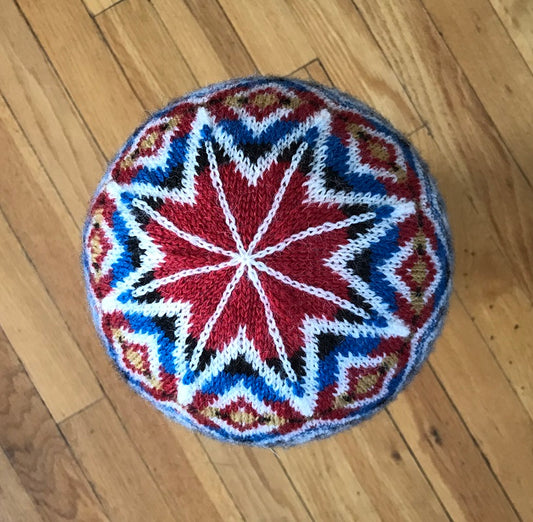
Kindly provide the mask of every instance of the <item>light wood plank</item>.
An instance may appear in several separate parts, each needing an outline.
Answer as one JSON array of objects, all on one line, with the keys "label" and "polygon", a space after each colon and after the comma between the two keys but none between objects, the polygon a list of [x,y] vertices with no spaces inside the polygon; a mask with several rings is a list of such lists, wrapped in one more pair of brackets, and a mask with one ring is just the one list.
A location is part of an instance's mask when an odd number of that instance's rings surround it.
[{"label": "light wood plank", "polygon": [[144,0],[125,0],[118,5],[106,11],[96,18],[97,22],[140,100],[149,111],[155,111],[166,105],[171,100],[188,92],[197,86],[196,81],[152,5]]},{"label": "light wood plank", "polygon": [[233,77],[239,77],[251,75],[258,72],[256,67],[251,57],[219,3],[215,0],[208,1],[202,0],[184,0],[192,14],[215,50],[219,59],[224,66],[229,75]]},{"label": "light wood plank", "polygon": [[[0,358],[2,362],[0,369],[0,445],[9,457],[11,463],[27,493],[32,499],[43,519],[53,522],[61,520],[81,520],[102,521],[107,519],[98,500],[80,469],[41,398],[16,356],[3,331],[0,328]],[[16,521],[24,521],[27,519],[22,517]]]},{"label": "light wood plank", "polygon": [[150,404],[132,391],[122,381],[112,388],[106,387],[110,392],[115,407],[123,423],[157,482],[175,516],[184,520],[219,520],[224,521],[243,520],[238,510],[201,443],[203,439],[185,428],[167,419]]},{"label": "light wood plank", "polygon": [[0,52],[0,90],[18,121],[40,160],[50,174],[53,181],[77,222],[81,223],[85,216],[88,202],[88,195],[94,188],[104,167],[104,160],[93,139],[87,130],[67,94],[16,6],[11,0],[0,0]]},{"label": "light wood plank", "polygon": [[[454,238],[456,270],[454,276],[455,289],[475,322],[481,335],[494,354],[529,413],[533,418],[533,361],[529,355],[533,337],[533,307],[519,280],[510,269],[504,253],[499,248],[490,224],[478,213],[465,193],[459,179],[453,175],[453,162],[442,153],[427,129],[423,129],[411,136],[411,140],[429,164],[447,204],[449,218]],[[486,357],[492,356],[487,348]]]},{"label": "light wood plank", "polygon": [[[55,280],[65,293],[72,293],[73,288],[65,281],[63,263],[68,264],[68,259],[78,264],[78,254],[75,248],[62,253],[59,247],[64,235],[69,233],[62,222],[69,223],[72,219],[66,211],[5,104],[0,100],[0,138],[3,145],[0,166],[1,171],[10,174],[5,176],[0,194],[0,207],[7,218],[7,222],[2,215],[2,239],[4,254],[0,259],[3,287],[3,298],[0,303],[0,320],[12,344],[25,365],[55,419],[60,420],[72,414],[101,397],[101,390],[90,368],[72,337],[58,311],[14,233],[20,238],[32,258],[34,251],[47,260],[47,267],[55,273]],[[39,216],[31,203],[34,198],[42,206],[49,205],[48,211]],[[73,274],[82,279],[78,268]],[[62,260],[51,264],[50,260]]]},{"label": "light wood plank", "polygon": [[0,216],[0,238],[4,251],[10,255],[3,255],[0,260],[0,278],[2,282],[2,298],[0,302],[0,322],[40,393],[56,421],[63,419],[85,407],[101,397],[100,388],[89,366],[71,337],[61,317],[3,216]]},{"label": "light wood plank", "polygon": [[267,449],[226,444],[203,436],[201,442],[220,474],[245,520],[311,520],[305,507],[273,452]]},{"label": "light wood plank", "polygon": [[0,504],[2,511],[0,514],[0,520],[7,522],[13,522],[26,521],[30,522],[43,521],[39,514],[31,499],[22,485],[16,473],[11,466],[3,451],[0,450]]},{"label": "light wood plank", "polygon": [[[533,90],[533,75],[514,44],[488,0],[471,0],[467,3],[461,0],[422,0],[437,28],[442,35],[501,135],[503,140],[527,177],[533,183],[533,98],[530,94]],[[523,117],[527,113],[530,117]]]},{"label": "light wood plank", "polygon": [[110,8],[114,5],[122,1],[123,0],[83,0],[86,7],[93,16],[97,15],[103,11]]},{"label": "light wood plank", "polygon": [[340,0],[333,2],[326,0],[288,0],[294,12],[295,25],[304,27],[306,35],[316,54],[324,65],[336,87],[355,96],[378,110],[400,130],[407,133],[419,127],[421,122],[414,108],[358,13],[350,0]]},{"label": "light wood plank", "polygon": [[218,54],[218,50],[212,44],[203,27],[195,17],[183,0],[152,0],[152,3],[159,14],[170,35],[171,35],[197,80],[202,86],[229,78],[233,75],[226,68]]},{"label": "light wood plank", "polygon": [[[389,407],[389,411],[450,515],[453,521],[510,521],[519,520],[481,452],[470,435],[429,365],[425,365],[409,386]],[[439,341],[436,351],[442,351],[442,343]]]},{"label": "light wood plank", "polygon": [[175,520],[161,493],[144,463],[141,459],[107,399],[103,399],[90,407],[61,423],[60,427],[62,431],[98,495],[107,512],[112,520],[129,520],[142,521],[147,520],[168,521]]},{"label": "light wood plank", "polygon": [[52,2],[45,0],[20,0],[19,4],[76,105],[108,158],[114,155],[133,129],[140,123],[144,115],[143,108],[138,100],[102,38],[95,23],[80,0],[59,0]]},{"label": "light wood plank", "polygon": [[286,3],[275,0],[221,0],[221,4],[236,30],[263,74],[287,74],[311,61],[316,57],[305,35],[297,23],[290,9]]},{"label": "light wood plank", "polygon": [[423,118],[427,122],[440,148],[452,166],[448,175],[456,175],[483,218],[493,226],[497,242],[506,256],[511,269],[520,277],[521,284],[528,290],[529,296],[533,295],[533,242],[530,237],[533,226],[533,207],[531,203],[532,191],[513,159],[503,145],[486,112],[423,7],[418,0],[408,0],[399,4],[390,0],[377,3],[367,0],[358,0],[358,7],[385,51],[396,73],[408,90]]},{"label": "light wood plank", "polygon": [[[395,427],[384,411],[371,419],[333,438],[285,450],[276,450],[290,476],[316,520],[381,520],[388,521],[407,520],[411,521],[448,520],[446,514]],[[318,476],[320,481],[314,479]]]},{"label": "light wood plank", "polygon": [[332,86],[332,83],[323,66],[320,60],[315,60],[306,66],[306,69],[310,75],[315,81],[327,86]]},{"label": "light wood plank", "polygon": [[451,327],[446,330],[440,343],[440,350],[435,351],[430,359],[437,375],[488,459],[493,469],[519,513],[524,519],[533,518],[533,498],[530,493],[533,482],[533,423],[506,379],[502,378],[502,373],[495,360],[487,354],[486,346],[468,315],[462,304],[455,302],[451,311],[449,321]]},{"label": "light wood plank", "polygon": [[308,508],[314,520],[352,520],[377,521],[381,520],[378,511],[378,506],[373,503],[360,479],[351,464],[354,460],[352,456],[347,459],[338,441],[341,436],[337,436],[330,440],[314,442],[288,449],[275,449],[276,453]]},{"label": "light wood plank", "polygon": [[311,76],[307,70],[306,67],[302,67],[292,72],[289,76],[290,77],[306,80],[312,80]]},{"label": "light wood plank", "polygon": [[520,51],[524,59],[528,64],[531,70],[533,70],[533,4],[528,0],[490,0],[494,9],[495,9],[517,47]]}]

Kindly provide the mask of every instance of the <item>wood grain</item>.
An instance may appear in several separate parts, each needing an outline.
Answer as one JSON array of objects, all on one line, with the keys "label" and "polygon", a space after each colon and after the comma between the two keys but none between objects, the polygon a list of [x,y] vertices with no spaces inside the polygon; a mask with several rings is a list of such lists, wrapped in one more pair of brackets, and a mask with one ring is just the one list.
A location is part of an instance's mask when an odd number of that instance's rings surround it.
[{"label": "wood grain", "polygon": [[[529,355],[533,332],[533,306],[517,276],[510,270],[503,251],[499,249],[492,229],[479,213],[453,174],[453,162],[442,153],[427,129],[422,129],[410,137],[413,143],[432,167],[432,171],[439,183],[439,187],[445,198],[454,239],[456,268],[454,277],[455,289],[477,326],[480,336],[484,342],[485,357],[491,357],[491,353],[495,355],[500,366],[531,416],[533,417],[533,361]],[[524,348],[517,351],[517,345]]]},{"label": "wood grain", "polygon": [[315,58],[314,54],[305,35],[297,23],[290,9],[285,3],[274,0],[221,0],[221,4],[260,70],[264,74],[287,74]]},{"label": "wood grain", "polygon": [[[307,37],[316,54],[324,65],[336,87],[349,93],[366,102],[377,109],[397,127],[404,132],[410,132],[420,127],[421,121],[416,111],[361,18],[350,0],[341,0],[333,2],[326,0],[288,0],[294,12],[294,25],[303,26]],[[372,64],[372,67],[365,67],[365,64]]]},{"label": "wood grain", "polygon": [[[488,0],[471,0],[467,3],[460,0],[422,0],[437,28],[442,35],[458,63],[461,67],[484,107],[511,153],[531,183],[533,182],[533,98],[530,94],[533,90],[533,75]],[[529,114],[530,118],[523,118],[522,114]],[[482,61],[484,67],[478,67]]]},{"label": "wood grain", "polygon": [[491,0],[491,3],[524,59],[528,64],[531,70],[533,70],[533,4],[528,0]]},{"label": "wood grain", "polygon": [[237,446],[226,444],[207,438],[202,438],[202,444],[221,475],[223,480],[238,508],[245,520],[252,520],[257,517],[272,520],[310,520],[307,510],[273,452],[267,449]]},{"label": "wood grain", "polygon": [[[0,262],[0,276],[3,282],[2,286],[3,294],[0,303],[0,319],[7,335],[56,421],[60,421],[98,399],[101,395],[100,389],[89,366],[70,335],[57,309],[47,293],[9,226],[2,215],[0,215],[0,238],[4,249],[9,249],[10,256],[3,256]],[[35,350],[33,346],[39,346],[40,350]]]},{"label": "wood grain", "polygon": [[450,314],[450,327],[445,331],[440,342],[441,349],[434,352],[430,359],[440,380],[487,458],[491,466],[520,515],[525,519],[533,518],[533,499],[530,494],[530,486],[533,482],[533,433],[533,422],[525,410],[508,382],[502,378],[501,370],[494,359],[487,354],[486,348],[477,330],[461,303],[453,302]]},{"label": "wood grain", "polygon": [[212,44],[206,29],[194,16],[184,0],[151,0],[154,6],[171,36],[180,50],[198,82],[204,85],[230,78],[231,74],[224,64],[223,59],[218,53],[218,48]]},{"label": "wood grain", "polygon": [[125,431],[108,401],[104,399],[61,423],[61,430],[76,454],[81,466],[92,484],[110,518],[117,520],[152,520],[155,514],[158,521],[168,521],[175,520],[158,487]]},{"label": "wood grain", "polygon": [[252,59],[249,52],[243,44],[242,41],[218,1],[192,0],[184,0],[194,18],[202,28],[205,35],[211,44],[212,48],[216,50],[218,58],[230,76],[240,77],[257,73],[257,68]]},{"label": "wood grain", "polygon": [[0,0],[0,51],[0,90],[33,149],[78,223],[82,222],[86,214],[89,197],[99,179],[105,163],[102,155],[90,134],[83,123],[76,109],[20,12],[12,1]]},{"label": "wood grain", "polygon": [[[419,521],[434,520],[447,520],[446,513],[397,430],[384,411],[367,422],[330,440],[311,443],[302,447],[277,451],[281,460],[316,520],[333,520],[336,515],[343,519],[351,519],[356,514],[361,514],[360,520],[380,520],[389,521],[400,520]],[[321,476],[321,489],[316,488],[313,476]]]},{"label": "wood grain", "polygon": [[11,466],[3,451],[0,450],[0,506],[2,506],[2,513],[0,513],[0,520],[7,522],[17,522],[21,520],[30,522],[43,521],[36,508],[33,504],[31,499],[20,482],[18,476]]},{"label": "wood grain", "polygon": [[[2,362],[0,369],[0,446],[9,458],[9,465],[14,469],[23,488],[43,520],[51,521],[68,520],[85,520],[102,521],[107,519],[99,502],[87,480],[81,471],[42,400],[41,396],[30,380],[5,335],[0,328],[0,358]],[[22,495],[19,500],[20,506],[12,506],[6,501],[7,513],[11,507],[23,508],[29,503]],[[30,509],[26,518],[21,516],[12,518],[17,521],[32,520]],[[0,480],[0,489],[4,487],[4,480]],[[0,461],[0,475],[3,466]]]},{"label": "wood grain", "polygon": [[[529,0],[415,1],[327,0],[0,0],[0,186],[0,287],[0,520],[401,520],[508,521],[533,519],[530,493],[533,486],[533,269],[533,216],[531,178],[533,8]],[[447,204],[455,245],[455,292],[446,326],[429,363],[389,408],[363,424],[333,438],[290,449],[262,450],[226,445],[198,435],[168,420],[121,381],[97,338],[86,307],[79,264],[80,232],[88,201],[110,157],[148,113],[197,86],[257,72],[291,75],[335,86],[368,102],[411,138],[436,177]]]},{"label": "wood grain", "polygon": [[172,99],[178,97],[195,88],[197,83],[184,59],[151,4],[142,0],[127,0],[97,17],[97,22],[117,58],[121,64],[128,79],[140,100],[149,111],[154,111],[165,105]]},{"label": "wood grain", "polygon": [[59,0],[52,2],[44,0],[19,0],[19,5],[81,114],[109,159],[143,118],[143,108],[138,100],[111,52],[104,42],[95,23],[89,16],[81,0]]},{"label": "wood grain", "polygon": [[[453,405],[446,396],[446,392],[438,382],[431,368],[426,365],[409,387],[388,407],[391,415],[440,499],[446,508],[452,520],[477,521],[508,521],[519,520],[504,491]],[[442,351],[440,341],[435,351]]]},{"label": "wood grain", "polygon": [[83,0],[87,9],[92,15],[96,15],[118,3],[123,0]]},{"label": "wood grain", "polygon": [[324,68],[322,64],[319,60],[315,60],[309,64],[305,68],[314,81],[321,83],[328,86],[332,86],[332,83]]}]

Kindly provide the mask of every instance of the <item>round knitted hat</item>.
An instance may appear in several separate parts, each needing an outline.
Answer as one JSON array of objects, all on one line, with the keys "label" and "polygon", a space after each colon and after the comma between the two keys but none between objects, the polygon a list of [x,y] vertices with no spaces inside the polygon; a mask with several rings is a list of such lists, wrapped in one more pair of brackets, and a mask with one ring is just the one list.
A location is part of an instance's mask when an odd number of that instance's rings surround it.
[{"label": "round knitted hat", "polygon": [[443,205],[433,181],[413,147],[388,122],[364,104],[336,90],[301,80],[252,76],[207,87],[171,103],[136,130],[109,167],[92,201],[84,232],[83,257],[88,296],[95,323],[108,352],[131,386],[172,419],[219,439],[264,446],[289,445],[327,436],[362,420],[384,407],[411,379],[426,358],[443,323],[451,287],[451,242]]}]

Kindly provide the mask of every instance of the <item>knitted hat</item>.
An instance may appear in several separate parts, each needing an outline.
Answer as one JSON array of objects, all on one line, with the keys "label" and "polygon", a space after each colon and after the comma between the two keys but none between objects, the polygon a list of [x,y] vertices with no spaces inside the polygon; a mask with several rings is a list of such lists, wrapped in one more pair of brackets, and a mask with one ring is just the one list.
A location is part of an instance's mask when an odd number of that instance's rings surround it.
[{"label": "knitted hat", "polygon": [[252,77],[210,86],[171,103],[136,130],[111,164],[92,201],[84,232],[83,257],[88,296],[96,326],[115,364],[133,388],[172,419],[219,439],[264,446],[290,445],[329,435],[365,419],[385,406],[419,370],[441,328],[451,288],[451,242],[443,205],[434,183],[414,149],[390,124],[362,103],[333,89],[294,79]]}]

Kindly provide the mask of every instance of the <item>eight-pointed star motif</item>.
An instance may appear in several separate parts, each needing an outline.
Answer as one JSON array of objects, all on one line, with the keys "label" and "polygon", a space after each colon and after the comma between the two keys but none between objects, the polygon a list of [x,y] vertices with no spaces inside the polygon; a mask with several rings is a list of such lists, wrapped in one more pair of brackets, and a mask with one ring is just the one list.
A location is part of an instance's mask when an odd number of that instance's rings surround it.
[{"label": "eight-pointed star motif", "polygon": [[[154,229],[163,236],[162,246],[186,242],[190,250],[204,250],[205,265],[182,267],[184,257],[177,252],[168,252],[157,278],[135,289],[133,295],[137,297],[156,291],[166,296],[172,295],[179,299],[196,298],[184,291],[187,284],[194,280],[197,295],[202,276],[209,277],[211,281],[223,272],[222,280],[224,284],[217,287],[215,308],[202,323],[190,363],[191,369],[197,369],[203,350],[214,347],[220,349],[220,341],[227,343],[232,340],[216,329],[229,318],[237,330],[241,322],[248,323],[248,334],[255,342],[256,347],[266,355],[278,357],[287,376],[294,381],[298,380],[287,357],[300,347],[300,339],[292,342],[289,322],[294,317],[287,317],[272,300],[285,301],[288,306],[295,297],[302,302],[300,315],[312,314],[318,302],[318,311],[332,319],[337,310],[342,308],[361,318],[367,317],[367,312],[349,301],[346,283],[323,264],[323,256],[327,257],[340,245],[347,243],[346,229],[350,226],[374,218],[373,211],[347,217],[339,210],[308,203],[304,215],[318,209],[318,215],[306,217],[306,222],[315,221],[319,223],[290,234],[295,225],[289,225],[289,232],[283,234],[283,220],[276,219],[279,211],[287,218],[289,208],[283,204],[286,194],[289,201],[302,203],[304,177],[297,169],[308,146],[305,141],[299,145],[288,166],[274,164],[269,173],[272,179],[281,173],[281,180],[266,214],[253,235],[239,232],[247,226],[239,226],[226,194],[212,144],[206,143],[208,165],[205,172],[198,175],[210,178],[210,187],[203,190],[216,192],[217,202],[200,210],[204,218],[203,234],[197,235],[185,230],[166,216],[171,210],[155,209],[142,199],[134,199],[131,204],[151,219]],[[225,224],[234,244],[232,249],[218,245],[221,239],[208,235],[205,226],[210,222],[208,208],[220,208]],[[295,270],[286,264],[303,263],[297,270],[299,277],[295,279],[286,273]],[[323,272],[326,276],[318,287],[311,272]],[[284,238],[280,241],[264,239],[271,226],[275,228],[273,238]],[[306,259],[301,256],[308,248],[318,259]],[[213,218],[212,222],[219,224],[220,219]],[[193,315],[202,315],[193,308]],[[271,188],[277,185],[269,179]],[[235,308],[241,311],[239,318]],[[181,266],[176,271],[175,263]],[[255,316],[252,320],[245,316]]]},{"label": "eight-pointed star motif", "polygon": [[[332,325],[341,310],[362,322],[368,318],[368,307],[356,306],[351,298],[355,287],[364,290],[364,301],[377,309],[383,306],[364,283],[342,266],[367,238],[363,233],[356,240],[349,239],[348,228],[366,224],[376,237],[413,210],[411,205],[405,206],[383,197],[383,204],[397,205],[391,216],[373,227],[377,200],[359,206],[357,212],[345,213],[346,204],[322,200],[311,195],[310,186],[316,191],[322,173],[306,139],[309,129],[318,128],[318,136],[313,146],[321,151],[331,118],[325,111],[310,118],[259,160],[264,171],[250,176],[242,157],[234,154],[235,149],[201,109],[194,124],[194,147],[188,150],[183,173],[190,178],[183,184],[195,193],[160,194],[138,184],[120,185],[112,182],[107,186],[132,233],[140,242],[141,266],[118,285],[114,292],[102,301],[104,311],[123,292],[130,293],[128,303],[119,298],[125,311],[155,316],[164,311],[166,315],[187,316],[187,320],[181,320],[181,338],[176,344],[194,343],[188,366],[191,370],[202,369],[201,359],[209,352],[213,358],[244,334],[264,362],[279,359],[283,372],[290,381],[298,380],[292,362],[305,348],[305,323],[310,317]],[[349,333],[356,335],[357,325],[351,324]]]}]

